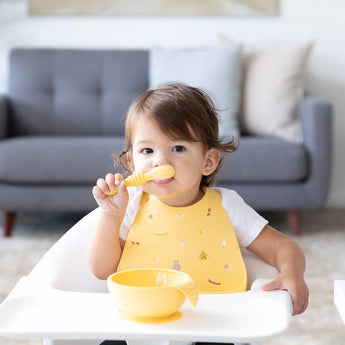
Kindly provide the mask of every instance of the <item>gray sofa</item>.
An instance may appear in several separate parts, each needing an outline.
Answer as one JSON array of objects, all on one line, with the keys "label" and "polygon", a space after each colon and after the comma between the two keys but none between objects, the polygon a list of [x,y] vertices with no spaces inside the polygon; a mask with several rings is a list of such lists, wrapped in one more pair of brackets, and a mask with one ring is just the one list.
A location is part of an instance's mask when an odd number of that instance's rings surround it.
[{"label": "gray sofa", "polygon": [[[89,211],[97,207],[90,190],[98,177],[114,171],[112,155],[122,149],[124,137],[124,116],[131,101],[148,87],[148,72],[149,50],[83,50],[61,49],[15,49],[10,53],[9,88],[8,94],[0,96],[0,209],[5,212],[4,221],[4,236],[10,236],[17,211]],[[238,191],[247,202],[259,211],[286,210],[292,231],[296,234],[300,232],[299,211],[320,208],[323,204],[328,192],[330,163],[331,109],[330,104],[314,97],[305,97],[299,108],[303,129],[303,145],[298,145],[275,138],[242,136],[238,151],[227,158],[216,184]]]}]

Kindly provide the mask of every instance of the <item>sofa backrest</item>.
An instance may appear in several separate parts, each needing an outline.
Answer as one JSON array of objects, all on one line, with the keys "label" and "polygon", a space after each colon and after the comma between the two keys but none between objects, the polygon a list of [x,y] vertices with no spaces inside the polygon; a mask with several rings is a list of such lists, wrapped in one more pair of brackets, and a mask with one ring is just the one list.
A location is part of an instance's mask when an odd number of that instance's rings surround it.
[{"label": "sofa backrest", "polygon": [[124,135],[124,118],[131,102],[141,93],[148,88],[148,50],[87,50],[65,49],[15,49],[10,53],[9,95],[11,110],[10,130],[12,136],[23,135]]}]

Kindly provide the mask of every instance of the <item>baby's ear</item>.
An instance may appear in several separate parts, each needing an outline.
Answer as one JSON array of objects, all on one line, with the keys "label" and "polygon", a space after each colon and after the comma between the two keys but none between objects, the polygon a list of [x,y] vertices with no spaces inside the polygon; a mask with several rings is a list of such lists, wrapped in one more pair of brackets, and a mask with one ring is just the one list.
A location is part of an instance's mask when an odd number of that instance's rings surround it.
[{"label": "baby's ear", "polygon": [[205,157],[204,166],[202,174],[206,176],[207,176],[213,173],[217,168],[221,157],[220,152],[218,149],[212,148],[206,151]]},{"label": "baby's ear", "polygon": [[127,152],[126,155],[127,165],[130,169],[133,174],[134,171],[134,164],[132,158],[132,156],[130,152]]}]

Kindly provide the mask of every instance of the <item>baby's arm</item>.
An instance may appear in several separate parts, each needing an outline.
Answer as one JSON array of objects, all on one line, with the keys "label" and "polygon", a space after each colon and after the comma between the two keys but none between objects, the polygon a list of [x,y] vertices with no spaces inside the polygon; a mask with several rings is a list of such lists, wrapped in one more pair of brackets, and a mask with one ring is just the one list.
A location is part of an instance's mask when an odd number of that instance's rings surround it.
[{"label": "baby's arm", "polygon": [[[90,268],[95,276],[100,279],[106,279],[110,274],[115,273],[122,253],[124,242],[119,236],[119,232],[121,224],[124,218],[128,202],[128,193],[121,174],[107,174],[105,179],[101,178],[97,180],[97,184],[93,189],[93,195],[100,208],[100,214],[97,226],[91,240],[88,252],[88,260]],[[118,185],[118,193],[113,196],[108,196],[107,193]]]},{"label": "baby's arm", "polygon": [[267,225],[265,227],[259,235],[247,248],[266,262],[276,267],[280,273],[273,281],[263,286],[262,289],[267,291],[276,289],[287,290],[292,298],[293,306],[293,315],[303,313],[307,307],[309,294],[307,286],[304,280],[304,275],[306,263],[304,254],[296,242],[271,227]]}]

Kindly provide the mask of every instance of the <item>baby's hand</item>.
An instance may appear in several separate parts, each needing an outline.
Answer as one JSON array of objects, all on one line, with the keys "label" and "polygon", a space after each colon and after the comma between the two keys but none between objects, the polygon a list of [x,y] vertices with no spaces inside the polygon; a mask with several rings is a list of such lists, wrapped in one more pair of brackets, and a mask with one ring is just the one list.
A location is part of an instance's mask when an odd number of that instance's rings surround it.
[{"label": "baby's hand", "polygon": [[[92,188],[93,195],[96,201],[102,210],[104,214],[114,216],[121,215],[122,217],[125,212],[128,202],[128,192],[126,188],[124,180],[122,175],[118,173],[114,175],[110,173],[106,175],[105,179],[101,178],[97,179],[97,185]],[[116,188],[117,185],[118,189],[118,193],[112,196],[107,195],[110,191]]]},{"label": "baby's hand", "polygon": [[272,281],[262,286],[263,291],[280,290],[286,290],[290,295],[292,300],[293,306],[293,315],[301,314],[307,309],[308,303],[309,293],[308,288],[303,278],[296,277],[293,275],[283,274],[281,273]]}]

